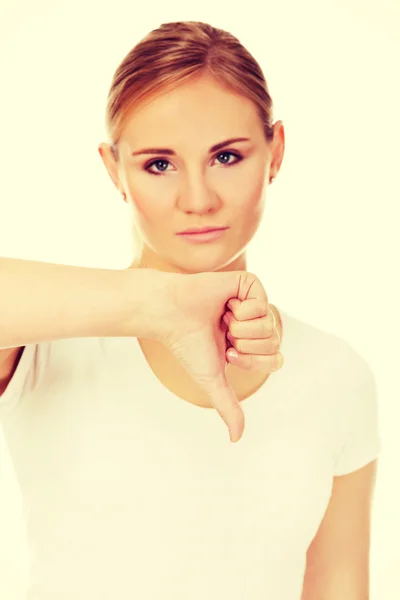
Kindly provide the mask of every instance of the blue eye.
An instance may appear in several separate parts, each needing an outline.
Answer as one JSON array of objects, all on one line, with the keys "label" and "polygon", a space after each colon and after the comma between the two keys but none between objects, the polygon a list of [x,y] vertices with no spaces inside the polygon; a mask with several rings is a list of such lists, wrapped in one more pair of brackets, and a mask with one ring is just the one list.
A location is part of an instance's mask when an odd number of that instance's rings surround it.
[{"label": "blue eye", "polygon": [[[151,173],[155,175],[158,175],[163,173],[167,170],[167,166],[170,164],[168,160],[162,159],[157,159],[145,167],[146,170]],[[158,173],[150,169],[152,167],[156,165]]]},{"label": "blue eye", "polygon": [[[150,163],[144,167],[147,172],[154,175],[161,175],[167,171],[170,164],[168,160],[162,158],[158,158]],[[224,151],[215,156],[218,160],[221,166],[232,166],[244,159],[240,154],[228,151]],[[234,161],[230,160],[234,156]]]},{"label": "blue eye", "polygon": [[[220,163],[227,166],[230,166],[239,162],[242,160],[242,156],[236,153],[226,151],[217,155],[216,159],[220,160]],[[228,162],[230,157],[234,157],[236,160],[232,162]]]}]

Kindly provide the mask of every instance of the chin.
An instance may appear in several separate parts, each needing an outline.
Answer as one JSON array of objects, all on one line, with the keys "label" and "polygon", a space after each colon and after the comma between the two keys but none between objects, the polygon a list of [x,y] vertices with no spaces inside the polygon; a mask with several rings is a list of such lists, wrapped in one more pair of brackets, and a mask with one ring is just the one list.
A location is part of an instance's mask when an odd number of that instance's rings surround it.
[{"label": "chin", "polygon": [[246,270],[245,250],[247,243],[236,245],[233,247],[210,244],[173,248],[168,244],[149,245],[148,243],[143,245],[143,251],[138,262],[150,268],[156,268],[164,271],[181,272],[191,274],[224,270]]},{"label": "chin", "polygon": [[211,272],[223,270],[228,270],[229,265],[235,261],[243,252],[239,252],[232,255],[214,256],[210,252],[210,256],[196,256],[190,255],[187,260],[182,260],[182,256],[172,262],[180,269],[188,273],[192,274],[204,272]]}]

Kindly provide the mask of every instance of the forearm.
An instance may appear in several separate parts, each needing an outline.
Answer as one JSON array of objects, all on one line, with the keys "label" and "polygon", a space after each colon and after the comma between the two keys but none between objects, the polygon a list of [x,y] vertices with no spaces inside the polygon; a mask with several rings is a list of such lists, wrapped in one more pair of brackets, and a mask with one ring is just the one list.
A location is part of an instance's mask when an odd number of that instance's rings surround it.
[{"label": "forearm", "polygon": [[81,267],[6,258],[0,258],[0,349],[22,346],[27,344],[66,338],[122,336],[124,335],[145,336],[149,325],[145,310],[151,290],[149,271],[141,269],[117,270]]}]

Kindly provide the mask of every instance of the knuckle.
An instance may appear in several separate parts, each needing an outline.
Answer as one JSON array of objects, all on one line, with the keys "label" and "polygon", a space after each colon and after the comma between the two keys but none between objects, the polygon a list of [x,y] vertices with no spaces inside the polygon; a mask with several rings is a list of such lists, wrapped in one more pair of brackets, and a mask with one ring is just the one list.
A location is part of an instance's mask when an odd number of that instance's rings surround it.
[{"label": "knuckle", "polygon": [[261,301],[260,299],[260,309],[262,310],[262,314],[267,315],[269,310],[269,304],[267,300],[266,299],[262,299]]},{"label": "knuckle", "polygon": [[271,369],[273,372],[278,370],[278,368],[277,359],[274,357],[271,362]]},{"label": "knuckle", "polygon": [[271,326],[273,330],[276,326],[276,319],[275,315],[273,311],[270,306],[268,315],[269,317],[269,321],[271,322]]},{"label": "knuckle", "polygon": [[275,336],[274,335],[271,341],[272,341],[272,346],[276,353],[277,352],[278,352],[280,348],[281,343],[278,335]]},{"label": "knuckle", "polygon": [[263,353],[271,357],[276,355],[279,351],[279,346],[276,346],[276,344],[271,342],[270,340],[267,340],[267,342],[264,347],[263,349]]},{"label": "knuckle", "polygon": [[267,321],[265,321],[264,324],[264,337],[269,338],[271,338],[274,332],[274,329],[273,324]]},{"label": "knuckle", "polygon": [[275,370],[279,370],[282,367],[283,363],[283,356],[279,353],[278,353],[274,355],[275,360],[274,362],[275,366]]}]

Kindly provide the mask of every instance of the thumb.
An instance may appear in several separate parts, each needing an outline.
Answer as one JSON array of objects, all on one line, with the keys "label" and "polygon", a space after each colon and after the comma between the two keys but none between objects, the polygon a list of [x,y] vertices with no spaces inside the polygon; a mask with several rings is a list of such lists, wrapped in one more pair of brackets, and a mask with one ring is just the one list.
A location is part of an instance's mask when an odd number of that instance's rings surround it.
[{"label": "thumb", "polygon": [[218,323],[217,327],[208,326],[199,328],[180,336],[176,339],[169,339],[166,345],[188,373],[193,381],[207,394],[211,404],[217,411],[229,429],[231,442],[236,442],[241,438],[244,428],[244,414],[236,396],[228,383],[225,370],[227,366],[226,357],[226,341],[224,329]]},{"label": "thumb", "polygon": [[209,396],[211,404],[213,405],[228,428],[231,442],[236,442],[240,440],[243,434],[245,423],[245,419],[243,411],[235,394],[229,385],[224,370],[216,376],[202,383],[202,388]]}]

